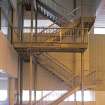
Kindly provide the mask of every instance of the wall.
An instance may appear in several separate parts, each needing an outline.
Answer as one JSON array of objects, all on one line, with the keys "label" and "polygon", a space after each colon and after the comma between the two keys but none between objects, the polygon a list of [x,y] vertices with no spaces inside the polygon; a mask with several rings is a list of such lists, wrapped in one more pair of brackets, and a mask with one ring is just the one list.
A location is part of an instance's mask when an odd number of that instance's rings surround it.
[{"label": "wall", "polygon": [[[37,66],[37,79],[36,77],[37,83],[37,89],[40,90],[62,90],[63,88],[63,90],[68,88],[65,83],[55,76],[55,75],[44,69],[38,65]],[[27,76],[30,76],[26,74],[29,74],[30,71],[29,64],[28,62],[24,62],[23,67],[23,77],[24,81],[23,84],[23,88],[27,90],[28,88],[29,90],[29,77]],[[33,66],[33,70],[36,70],[34,68],[34,64]],[[36,76],[35,74],[34,76]]]},{"label": "wall", "polygon": [[105,105],[105,91],[96,91],[96,105]]},{"label": "wall", "polygon": [[62,52],[59,52],[55,53],[49,53],[49,55],[50,55],[56,59],[59,60],[57,61],[63,64],[67,67],[69,68],[69,70],[73,71],[73,53],[68,53],[64,52],[66,53]]},{"label": "wall", "polygon": [[4,37],[2,33],[0,33],[0,69],[7,73],[12,77],[17,77],[18,65],[18,56],[16,52],[13,48],[8,41],[5,36]]},{"label": "wall", "polygon": [[90,37],[90,40],[89,45],[90,43],[89,47],[90,51],[89,52],[89,56],[90,60],[89,58],[90,68],[89,66],[90,70],[91,71],[92,71],[96,70],[96,74],[97,72],[96,77],[97,80],[96,89],[101,90],[105,90],[105,36],[103,35],[95,35]]},{"label": "wall", "polygon": [[[83,63],[83,69],[84,67],[83,71],[84,69],[84,75],[87,75],[88,74],[90,70],[89,69],[89,50],[91,49],[86,49],[88,50],[84,50],[86,51],[84,52],[82,61]],[[76,53],[75,56],[75,73],[76,75],[80,75],[81,73],[81,53]]]}]

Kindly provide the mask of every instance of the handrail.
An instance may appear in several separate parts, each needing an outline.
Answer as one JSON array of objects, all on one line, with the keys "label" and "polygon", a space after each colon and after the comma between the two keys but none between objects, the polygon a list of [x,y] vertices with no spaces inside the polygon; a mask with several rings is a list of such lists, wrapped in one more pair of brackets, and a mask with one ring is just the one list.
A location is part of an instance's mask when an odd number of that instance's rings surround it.
[{"label": "handrail", "polygon": [[56,100],[49,105],[58,105],[65,99],[69,96],[71,95],[80,89],[80,86],[75,86],[75,87],[68,89],[68,91]]},{"label": "handrail", "polygon": [[[90,83],[90,79],[91,80],[95,80],[95,77],[96,71],[93,71],[89,73],[89,75],[88,73],[84,79],[87,81],[88,79]],[[91,82],[92,82],[93,81],[91,81]]]},{"label": "handrail", "polygon": [[[35,42],[40,43],[38,42],[42,43],[40,42],[47,43],[51,43],[49,42],[53,43],[57,42],[58,43],[86,43],[88,42],[87,38],[88,40],[88,29],[86,28],[78,28],[64,27],[58,28],[60,27],[54,28],[38,27],[37,30],[38,33],[35,33],[34,30],[35,32],[35,28],[31,29],[30,27],[23,27],[23,39],[22,42]],[[48,30],[46,31],[45,31],[41,33],[40,32],[44,29]],[[32,35],[31,33],[30,35],[31,31],[32,30],[33,30],[33,37]],[[18,39],[19,40],[15,39],[13,40],[16,41],[22,41]],[[26,32],[24,30],[25,29],[29,29],[27,33],[27,30],[26,31]],[[17,30],[17,28],[14,28],[14,30]],[[38,40],[33,40],[36,38]],[[57,32],[54,31],[57,30]],[[85,34],[80,34],[83,33]],[[66,38],[65,40],[63,39]],[[67,40],[68,39],[70,40]]]},{"label": "handrail", "polygon": [[59,60],[55,58],[50,55],[46,52],[47,56],[51,59],[51,62],[53,60],[56,64],[56,61],[59,65],[60,63],[60,67],[61,65],[66,71],[70,70],[68,71],[71,72],[73,75],[73,73],[70,69],[71,68],[69,68],[59,61],[58,61]]},{"label": "handrail", "polygon": [[72,74],[72,75],[74,74],[70,71],[66,69],[53,60],[52,59],[51,57],[45,55],[43,56],[48,57],[49,60],[53,62],[53,63],[57,65],[63,69],[67,72]]},{"label": "handrail", "polygon": [[52,94],[54,91],[52,91],[50,92],[44,96],[38,101],[36,101],[36,104],[40,104],[41,101],[45,98]]},{"label": "handrail", "polygon": [[64,7],[56,1],[54,0],[52,0],[53,2],[54,3],[65,10],[71,13],[66,14],[68,15],[66,16],[77,16],[73,14],[75,12],[79,10],[81,8],[79,7],[75,8],[70,12],[69,9],[68,9]]},{"label": "handrail", "polygon": [[[46,28],[50,28],[54,25],[56,24],[54,23],[53,23]],[[46,31],[46,29],[44,29],[39,33],[42,33]]]},{"label": "handrail", "polygon": [[[54,15],[56,17],[58,17],[58,19],[57,19],[59,22],[59,17],[63,17],[61,15],[60,13],[59,15],[59,13],[55,11],[43,2],[40,0],[37,1],[39,6],[41,5],[46,11],[50,11],[50,13]],[[65,20],[67,20],[63,18],[62,21]],[[56,23],[56,22],[55,21],[55,23]]]},{"label": "handrail", "polygon": [[[80,77],[77,75],[72,76],[74,77],[69,77],[72,79],[68,80],[61,74],[59,75],[62,75],[57,77],[61,79],[61,80],[65,81],[65,82],[69,87],[78,86],[76,85],[80,84]],[[41,66],[45,69],[49,71],[49,69],[47,67],[40,63],[39,59],[38,61],[37,61],[40,66]],[[53,73],[56,75],[58,74]],[[77,80],[78,80],[78,81],[77,82]]]},{"label": "handrail", "polygon": [[[72,94],[80,89],[80,85],[79,87],[78,84],[76,84],[72,87],[72,91],[71,89],[69,90],[68,91],[68,92],[63,95],[59,98],[50,104],[51,105],[58,105],[59,104],[67,97],[72,93]],[[95,73],[93,72],[88,75]],[[74,80],[75,79],[71,80],[74,81]]]},{"label": "handrail", "polygon": [[[61,80],[65,81],[65,83],[67,83],[67,79],[65,79],[65,78],[61,73],[59,77],[57,74],[58,73],[55,73],[51,72],[55,75]],[[40,63],[41,62],[37,60],[37,63],[43,68],[48,71],[50,71],[46,66]],[[50,68],[52,68],[51,66]]]},{"label": "handrail", "polygon": [[96,71],[93,71],[91,72],[86,76],[90,76],[96,73]]},{"label": "handrail", "polygon": [[[81,29],[79,30],[85,29],[85,30],[89,28],[87,28],[76,27],[70,28],[72,27],[49,27],[51,28],[47,27],[37,27],[37,29]],[[24,30],[24,28],[29,29],[35,29],[35,27],[31,28],[32,27],[23,27]],[[13,27],[15,29],[19,29],[17,27]]]}]

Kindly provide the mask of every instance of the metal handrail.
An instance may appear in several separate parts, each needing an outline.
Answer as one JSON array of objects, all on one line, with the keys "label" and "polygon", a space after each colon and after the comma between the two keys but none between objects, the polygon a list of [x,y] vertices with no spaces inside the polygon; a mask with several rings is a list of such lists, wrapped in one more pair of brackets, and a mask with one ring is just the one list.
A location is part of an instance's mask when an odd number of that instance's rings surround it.
[{"label": "metal handrail", "polygon": [[[59,71],[60,69],[57,69],[54,71],[55,68],[56,67],[50,64],[47,64],[47,67],[45,62],[42,62],[42,60],[41,57],[40,57],[37,59],[37,63],[45,69],[49,71],[52,71],[53,74],[57,75],[58,78],[60,78],[61,80],[66,81],[67,84],[67,81],[69,81],[69,78],[70,78],[70,81],[73,77],[70,76],[70,73],[66,73],[66,74],[64,72],[61,72]],[[50,62],[51,60],[50,59],[45,60],[47,61],[47,63],[52,63],[52,62]],[[60,67],[57,63],[56,66]],[[69,75],[68,77],[67,75]],[[55,64],[55,63],[54,64]],[[53,70],[53,71],[52,70]],[[59,75],[58,75],[59,74]],[[66,76],[65,76],[66,75]]]},{"label": "metal handrail", "polygon": [[68,71],[72,74],[74,73],[69,69],[71,68],[69,68],[59,61],[57,61],[59,60],[55,58],[50,55],[46,52],[48,54],[46,56],[50,58],[50,60],[56,63],[58,63],[59,66],[60,64],[61,68],[62,66],[64,70],[65,69],[68,73]]},{"label": "metal handrail", "polygon": [[[86,75],[85,80],[90,82],[91,81],[91,82],[94,82],[95,80],[96,71],[92,71],[92,72],[90,72],[88,75]],[[92,80],[92,81],[91,81]]]},{"label": "metal handrail", "polygon": [[52,93],[56,91],[52,91],[50,92],[41,98],[40,100],[36,102],[36,104],[40,104],[41,101],[45,98],[52,94]]},{"label": "metal handrail", "polygon": [[[37,29],[78,29],[82,30],[85,29],[85,30],[89,28],[87,28],[75,27],[76,28],[72,27],[74,28],[68,27],[37,27]],[[31,28],[32,27],[23,27],[24,30],[24,28],[29,29],[35,29],[35,27]],[[19,29],[17,27],[13,27],[15,29]],[[5,26],[4,25],[4,27],[5,27]]]},{"label": "metal handrail", "polygon": [[51,60],[53,59],[49,57],[49,56],[47,56],[49,60],[55,64],[60,67],[64,70],[69,73],[71,73],[72,76],[74,74],[70,71],[66,69],[67,68],[60,65],[58,64],[60,63],[58,63],[53,60]]},{"label": "metal handrail", "polygon": [[50,6],[45,4],[45,3],[40,0],[38,2],[39,5],[40,3],[42,7],[47,11],[51,10],[51,12],[49,13],[57,15],[54,17],[58,17],[57,21],[62,20],[60,21],[65,21],[66,19],[67,18],[58,19],[63,16],[57,12],[50,7]]},{"label": "metal handrail", "polygon": [[[22,41],[18,39],[19,40],[15,39],[14,40],[14,41],[29,42],[33,42],[37,43],[35,42],[40,43],[38,42],[42,43],[40,42],[47,43],[56,43],[54,42],[61,43],[86,43],[88,42],[87,38],[88,40],[88,29],[86,28],[70,28],[68,27],[54,28],[38,27],[37,29],[37,33],[34,32],[34,30],[36,28],[31,29],[30,27],[24,27],[23,30],[26,29],[29,29],[29,32],[25,32],[23,31],[23,39]],[[48,30],[41,33],[39,32],[42,30],[44,29]],[[64,38],[68,39],[68,38],[71,40],[65,41]],[[17,28],[14,28],[14,30],[17,30]],[[38,40],[33,40],[36,38]],[[76,41],[76,40],[78,37],[79,39]],[[57,30],[57,32],[53,31],[56,30]],[[32,31],[33,29],[33,32],[30,31]],[[30,34],[31,33],[33,34]]]},{"label": "metal handrail", "polygon": [[[52,72],[53,74],[57,76],[60,80],[67,81],[63,75],[61,73],[59,77],[57,74],[56,74]],[[50,71],[48,67],[47,67],[44,65],[40,63],[41,62],[37,60],[37,63],[43,68],[48,71]],[[51,66],[50,68],[53,69]],[[56,72],[58,73],[57,70]]]},{"label": "metal handrail", "polygon": [[[54,25],[56,24],[54,23],[53,23],[46,28],[50,28]],[[42,33],[46,31],[46,29],[44,29],[39,33]]]}]

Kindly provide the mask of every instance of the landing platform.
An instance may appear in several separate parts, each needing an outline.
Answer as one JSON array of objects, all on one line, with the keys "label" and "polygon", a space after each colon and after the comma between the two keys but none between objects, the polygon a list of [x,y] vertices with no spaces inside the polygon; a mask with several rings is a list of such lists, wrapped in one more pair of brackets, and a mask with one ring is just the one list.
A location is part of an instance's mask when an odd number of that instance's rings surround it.
[{"label": "landing platform", "polygon": [[13,44],[15,49],[17,49],[17,51],[22,52],[20,51],[24,52],[22,51],[26,52],[25,51],[27,52],[30,48],[33,53],[36,52],[82,52],[86,50],[88,46],[88,44],[84,43],[86,44],[82,43],[34,43],[36,42],[30,43],[25,43],[19,42],[21,43],[15,43]]}]

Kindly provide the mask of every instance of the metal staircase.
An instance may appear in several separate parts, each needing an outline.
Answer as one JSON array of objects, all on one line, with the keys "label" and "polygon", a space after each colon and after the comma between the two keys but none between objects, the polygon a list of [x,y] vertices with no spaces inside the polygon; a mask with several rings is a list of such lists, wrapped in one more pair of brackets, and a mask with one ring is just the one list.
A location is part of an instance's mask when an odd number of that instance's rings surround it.
[{"label": "metal staircase", "polygon": [[64,17],[60,15],[60,14],[53,10],[47,5],[39,0],[37,1],[38,3],[38,10],[42,15],[46,17],[50,20],[56,24],[60,26],[66,22],[68,21],[64,18],[62,18]]},{"label": "metal staircase", "polygon": [[42,67],[47,70],[51,72],[63,81],[69,85],[72,83],[69,83],[69,80],[70,82],[73,77],[73,72],[71,70],[61,63],[53,58],[53,57],[47,54],[43,53],[41,54],[37,57],[37,63]]},{"label": "metal staircase", "polygon": [[[52,91],[47,94],[41,98],[41,99],[36,102],[37,105],[43,105],[41,104],[46,105],[57,105],[63,101],[65,100],[63,99],[65,99],[76,92],[76,91],[80,90],[80,82],[76,81],[76,82],[74,81],[77,79],[73,78],[71,81],[71,85],[70,83],[69,86],[66,92],[62,93],[62,90],[61,93],[57,93],[56,91]],[[47,102],[44,100],[51,96],[54,96],[56,95],[57,96],[56,99],[52,100],[54,101],[48,101],[47,99]],[[75,84],[72,83],[75,82],[76,83]],[[54,98],[55,97],[53,97],[53,98]]]},{"label": "metal staircase", "polygon": [[51,105],[59,105],[63,100],[64,102],[64,98],[65,99],[77,91],[81,89],[80,88],[79,86],[75,87],[77,86],[74,87],[69,89],[68,92],[63,95],[55,101],[50,104]]},{"label": "metal staircase", "polygon": [[[55,92],[53,91],[52,91],[45,96],[40,99],[37,103],[39,105],[43,104],[46,105],[57,105],[64,101],[66,98],[73,94],[81,89],[81,78],[79,76],[75,76],[77,77],[72,78],[70,84],[69,83],[69,88],[67,90],[67,92],[66,92],[61,95],[59,96],[61,97],[59,97],[55,100],[44,104],[43,100],[41,99],[44,99],[48,97],[50,97],[51,94]],[[96,72],[94,71],[92,72],[87,75],[86,75],[84,79],[85,79],[84,84],[84,90],[87,89],[92,89],[94,85],[95,87],[96,83],[96,77],[95,79]],[[56,94],[57,96],[57,93]]]},{"label": "metal staircase", "polygon": [[[66,20],[67,19],[62,18],[62,16],[47,5],[43,2],[41,0],[37,0],[37,4],[38,11],[42,13],[43,15],[47,17],[55,23],[63,26],[59,28],[43,27],[45,28],[40,27],[34,28],[36,27],[23,27],[22,32],[21,38],[16,34],[14,33],[13,39],[13,43],[14,49],[15,47],[18,52],[27,52],[30,48],[33,53],[37,51],[40,52],[40,51],[42,52],[46,51],[49,52],[53,51],[60,52],[58,51],[66,52],[70,51],[71,52],[82,52],[86,50],[88,46],[88,33],[90,30],[95,20],[95,17],[84,17],[82,16],[77,19],[78,20],[73,20],[73,22],[66,22],[66,24],[64,24]],[[31,2],[28,0],[24,0],[25,6],[29,10],[31,10]],[[26,32],[25,34],[24,29],[28,29],[29,31],[27,34]],[[15,30],[13,31],[18,33],[19,30],[17,29],[12,29]]]},{"label": "metal staircase", "polygon": [[[72,86],[69,90],[68,88],[68,92],[64,94],[56,100],[49,105],[59,105],[63,100],[64,102],[64,98],[65,99],[69,96],[76,92],[77,91],[81,89],[81,81],[79,76],[76,77],[78,78],[73,78],[71,81],[71,83],[74,83],[70,85]],[[91,84],[95,86],[96,84],[95,80],[96,82],[96,78],[94,77],[96,74],[95,70],[94,72],[88,74],[88,76],[87,74],[85,78],[86,80],[89,84],[85,83],[87,84],[84,84],[84,89],[93,88],[90,84],[93,83]],[[90,78],[92,79],[89,79]]]},{"label": "metal staircase", "polygon": [[[83,89],[89,87],[87,86],[91,87],[91,85],[96,85],[97,82],[95,78],[95,72],[89,74],[84,77],[85,78],[80,77],[80,75],[74,76],[72,72],[66,67],[62,64],[47,54],[43,53],[44,52],[77,52],[81,53],[85,51],[88,47],[88,38],[89,34],[88,33],[90,30],[95,20],[95,17],[84,17],[82,16],[80,17],[76,20],[73,19],[73,22],[69,22],[62,16],[47,5],[39,0],[37,0],[38,2],[37,8],[40,13],[56,24],[63,27],[57,28],[53,28],[49,27],[45,28],[39,27],[33,27],[33,16],[30,17],[31,23],[31,27],[26,27],[20,26],[23,28],[20,30],[17,28],[13,28],[13,43],[12,43],[14,47],[18,52],[20,55],[21,53],[23,58],[29,58],[30,56],[30,77],[29,75],[30,83],[30,94],[32,89],[31,87],[32,83],[31,70],[32,72],[32,63],[31,56],[36,58],[38,56],[35,56],[37,52],[41,52],[41,53],[37,59],[36,61],[37,63],[38,64],[45,69],[51,72],[67,84],[69,87],[68,91],[56,100],[51,103],[51,105],[57,105],[61,102],[67,97],[76,91],[80,89],[82,90]],[[32,2],[32,0],[23,0],[28,2],[27,3],[25,2],[24,1],[26,9],[29,10],[30,14],[31,13],[35,10],[30,11],[32,7],[31,6],[30,2]],[[42,99],[44,98],[50,95],[51,94],[47,94],[46,96],[39,100],[39,102],[44,100]],[[24,29],[28,29],[29,31],[28,33],[24,32]],[[20,39],[20,35],[18,35],[21,30],[22,34],[21,32],[21,37]],[[23,20],[21,20],[23,23],[24,18],[23,14],[22,16]],[[83,87],[81,86],[82,82],[82,78],[83,80]],[[31,102],[32,101],[30,97],[30,104]],[[81,62],[81,67],[82,65],[82,60]],[[81,69],[81,73],[82,75],[82,71]],[[30,96],[31,98],[31,93]]]},{"label": "metal staircase", "polygon": [[[43,53],[38,56],[35,56],[35,57],[37,60],[37,62],[40,66],[48,71],[49,71],[55,75],[63,81],[69,86],[71,86],[75,84],[77,84],[81,82],[81,78],[80,75],[75,76],[73,73],[74,72],[70,70],[70,69],[60,62],[58,60],[47,53]],[[89,86],[96,84],[97,80],[96,82],[96,71],[94,71],[92,72],[87,75],[85,75],[84,80],[84,84],[85,86],[89,85],[87,86],[91,85]]]},{"label": "metal staircase", "polygon": [[[37,0],[37,8],[38,12],[48,19],[52,21],[54,23],[60,26],[68,21],[66,20],[68,19],[66,19],[61,15],[55,11],[51,8],[49,8],[51,7],[47,5],[43,2],[41,0]],[[30,11],[31,9],[31,1],[27,0],[24,0],[24,2],[26,10]]]}]

